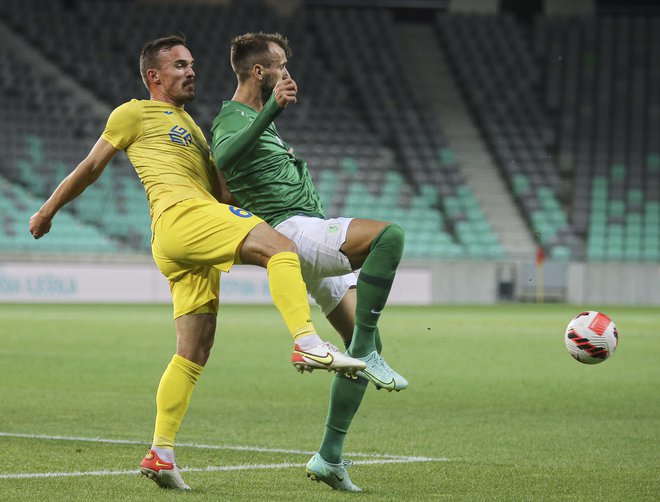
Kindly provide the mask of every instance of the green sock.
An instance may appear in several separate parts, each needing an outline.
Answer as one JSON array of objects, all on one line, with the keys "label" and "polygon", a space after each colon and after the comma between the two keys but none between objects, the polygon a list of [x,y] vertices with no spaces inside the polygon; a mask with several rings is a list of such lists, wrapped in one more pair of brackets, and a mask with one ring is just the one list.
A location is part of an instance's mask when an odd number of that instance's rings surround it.
[{"label": "green sock", "polygon": [[[366,390],[368,381],[362,378],[355,380],[344,377],[338,374],[331,385],[330,400],[324,435],[319,452],[322,458],[331,463],[339,463],[342,458],[345,439],[353,418],[360,405]],[[383,349],[378,329],[376,329],[375,342],[378,353]]]},{"label": "green sock", "polygon": [[336,374],[331,385],[329,406],[324,435],[319,452],[322,458],[328,462],[337,464],[341,462],[345,438],[353,418],[359,407],[366,390],[368,381],[362,377],[355,380]]},{"label": "green sock", "polygon": [[403,230],[395,223],[384,228],[372,242],[369,253],[361,269],[357,282],[357,295],[355,321],[355,326],[351,343],[348,353],[354,357],[364,357],[376,349],[375,343],[377,322],[385,305],[403,252],[404,236]]}]

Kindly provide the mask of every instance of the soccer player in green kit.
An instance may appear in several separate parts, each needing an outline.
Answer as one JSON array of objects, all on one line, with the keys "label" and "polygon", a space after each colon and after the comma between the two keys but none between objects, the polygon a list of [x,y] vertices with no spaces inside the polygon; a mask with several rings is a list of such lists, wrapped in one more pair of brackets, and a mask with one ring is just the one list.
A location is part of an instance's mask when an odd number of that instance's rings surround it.
[{"label": "soccer player in green kit", "polygon": [[[216,164],[222,173],[237,205],[255,213],[297,244],[303,277],[310,293],[335,329],[339,332],[351,356],[366,361],[366,369],[357,373],[357,380],[339,375],[333,380],[324,436],[319,451],[307,464],[307,475],[313,479],[323,481],[334,489],[349,491],[361,491],[349,478],[345,468],[351,463],[342,458],[344,440],[351,422],[360,405],[369,381],[379,388],[399,391],[408,387],[407,380],[389,367],[380,354],[382,348],[377,323],[388,297],[403,250],[404,234],[398,225],[374,220],[343,218],[327,219],[305,161],[295,157],[278,133],[273,121],[286,107],[296,102],[297,86],[286,69],[287,59],[291,54],[286,37],[278,34],[250,33],[235,37],[231,46],[231,64],[239,82],[232,101],[225,101],[212,126],[212,146]],[[274,101],[274,91],[288,97],[284,107]],[[361,269],[357,279],[353,271]],[[294,350],[293,361],[295,366],[297,354]]]}]

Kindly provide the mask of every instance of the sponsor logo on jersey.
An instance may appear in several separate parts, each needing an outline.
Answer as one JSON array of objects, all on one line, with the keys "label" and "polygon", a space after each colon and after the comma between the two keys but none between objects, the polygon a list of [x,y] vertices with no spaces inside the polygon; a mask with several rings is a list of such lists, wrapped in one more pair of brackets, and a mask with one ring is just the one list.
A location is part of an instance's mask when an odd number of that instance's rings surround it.
[{"label": "sponsor logo on jersey", "polygon": [[169,136],[172,142],[184,146],[190,146],[193,142],[193,138],[189,131],[180,126],[176,125],[170,129]]}]

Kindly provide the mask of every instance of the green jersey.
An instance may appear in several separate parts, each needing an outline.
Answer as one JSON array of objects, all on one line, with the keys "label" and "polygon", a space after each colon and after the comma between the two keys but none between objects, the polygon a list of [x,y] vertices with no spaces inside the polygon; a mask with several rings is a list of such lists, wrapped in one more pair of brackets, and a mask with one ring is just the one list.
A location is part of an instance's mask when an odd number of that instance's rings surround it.
[{"label": "green jersey", "polygon": [[235,101],[225,101],[220,112],[212,123],[212,146],[215,162],[225,177],[228,186],[239,206],[252,212],[274,226],[292,216],[301,215],[325,218],[323,207],[310,175],[305,161],[294,156],[279,135],[273,121],[282,110],[272,95],[259,114],[251,107]]}]

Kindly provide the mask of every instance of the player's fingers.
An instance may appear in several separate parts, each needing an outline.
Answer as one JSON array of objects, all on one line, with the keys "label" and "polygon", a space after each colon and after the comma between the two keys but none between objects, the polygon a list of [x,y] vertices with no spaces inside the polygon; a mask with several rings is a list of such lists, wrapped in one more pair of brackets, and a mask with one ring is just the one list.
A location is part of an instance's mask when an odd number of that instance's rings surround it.
[{"label": "player's fingers", "polygon": [[37,239],[48,233],[51,227],[52,223],[51,221],[47,221],[41,218],[37,213],[30,218],[29,226],[29,230],[35,239]]},{"label": "player's fingers", "polygon": [[289,83],[285,84],[283,84],[280,88],[281,91],[288,93],[296,93],[297,91],[295,84]]}]

